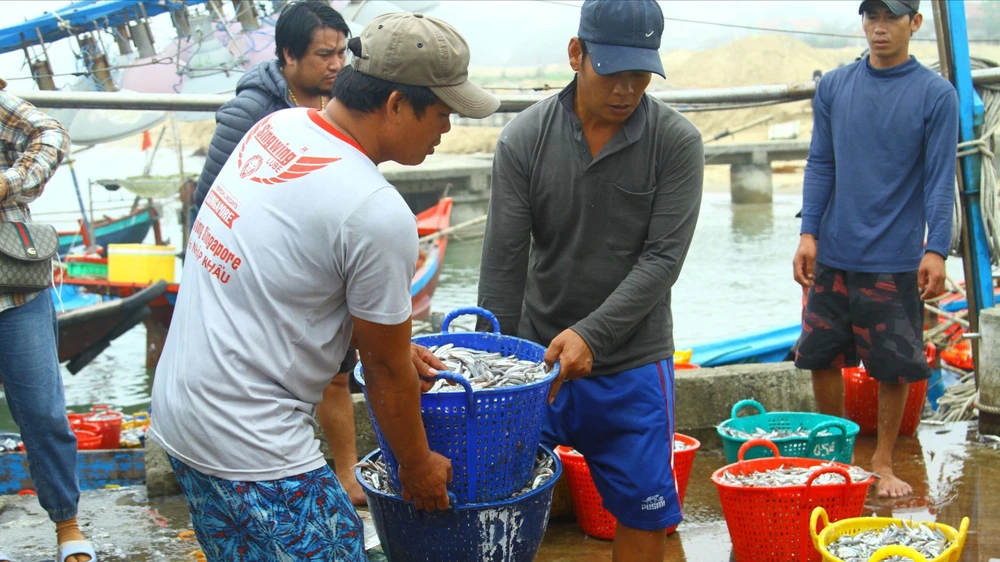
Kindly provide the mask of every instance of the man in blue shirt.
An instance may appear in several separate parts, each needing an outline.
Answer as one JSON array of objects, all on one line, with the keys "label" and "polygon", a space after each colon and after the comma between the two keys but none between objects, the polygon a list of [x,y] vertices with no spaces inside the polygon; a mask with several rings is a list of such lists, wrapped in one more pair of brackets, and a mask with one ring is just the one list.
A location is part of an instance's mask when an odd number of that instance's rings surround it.
[{"label": "man in blue shirt", "polygon": [[798,368],[811,369],[816,400],[822,413],[844,417],[844,386],[841,369],[863,361],[869,374],[879,381],[878,439],[871,469],[881,476],[877,483],[879,497],[903,497],[913,489],[893,474],[892,453],[901,422],[909,384],[931,377],[923,349],[923,300],[943,292],[946,258],[950,245],[958,132],[958,101],[952,84],[908,55],[910,37],[922,24],[918,0],[866,0],[859,8],[870,49],[870,56],[823,76],[814,98],[814,127],[804,182],[801,240],[793,262],[795,280],[809,291],[795,363]]}]

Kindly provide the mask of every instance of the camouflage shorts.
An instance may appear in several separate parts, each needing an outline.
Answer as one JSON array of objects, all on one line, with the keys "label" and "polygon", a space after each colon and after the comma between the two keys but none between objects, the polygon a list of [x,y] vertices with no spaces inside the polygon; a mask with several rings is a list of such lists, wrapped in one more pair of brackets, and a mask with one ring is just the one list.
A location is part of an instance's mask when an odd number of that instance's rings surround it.
[{"label": "camouflage shorts", "polygon": [[923,339],[923,310],[917,280],[917,272],[891,273],[849,272],[822,265],[818,261],[815,266],[815,284],[809,291],[802,322],[802,332],[797,346],[795,366],[802,369],[816,370],[857,366],[861,360],[870,376],[883,382],[916,382],[930,378],[931,374],[925,357]]}]

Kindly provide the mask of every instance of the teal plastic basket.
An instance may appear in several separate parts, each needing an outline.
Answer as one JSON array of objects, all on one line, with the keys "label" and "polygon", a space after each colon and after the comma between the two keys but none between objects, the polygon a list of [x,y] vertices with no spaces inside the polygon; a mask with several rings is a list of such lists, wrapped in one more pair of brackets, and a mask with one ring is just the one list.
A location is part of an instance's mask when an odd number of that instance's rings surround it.
[{"label": "teal plastic basket", "polygon": [[[802,428],[810,430],[808,437],[791,437],[771,439],[784,457],[797,457],[830,460],[851,465],[856,438],[860,430],[859,425],[849,420],[834,416],[815,413],[793,412],[767,412],[759,402],[747,399],[736,403],[731,410],[731,418],[721,424],[718,429],[728,464],[737,462],[739,448],[750,439],[733,437],[724,433],[723,428],[730,428],[751,434],[759,428],[768,431],[776,430],[793,431]],[[756,447],[746,453],[745,460],[772,456],[767,448]],[[757,410],[757,414],[741,417],[736,416],[746,406]]]}]

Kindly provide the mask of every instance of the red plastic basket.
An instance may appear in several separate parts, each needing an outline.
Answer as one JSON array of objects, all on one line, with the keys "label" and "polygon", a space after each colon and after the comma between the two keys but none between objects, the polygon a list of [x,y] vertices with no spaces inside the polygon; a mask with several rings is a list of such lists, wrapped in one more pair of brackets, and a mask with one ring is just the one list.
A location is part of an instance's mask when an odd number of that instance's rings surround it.
[{"label": "red plastic basket", "polygon": [[100,449],[118,449],[120,445],[121,433],[121,428],[125,415],[121,412],[113,410],[107,405],[95,405],[89,414],[84,418],[86,422],[97,425],[102,439]]},{"label": "red plastic basket", "polygon": [[[842,369],[845,386],[845,416],[859,425],[861,435],[873,435],[877,433],[879,384],[877,380],[869,376],[863,366]],[[917,383],[910,384],[899,435],[911,437],[915,434],[923,413],[928,387],[928,379]],[[936,347],[932,344],[927,344],[925,351],[929,364],[933,364]]]},{"label": "red plastic basket", "polygon": [[[810,515],[815,507],[822,506],[829,513],[831,522],[861,516],[868,491],[875,477],[857,483],[815,485],[811,484],[819,475],[832,472],[840,474],[849,482],[848,465],[834,462],[814,473],[804,486],[748,487],[725,484],[721,476],[726,473],[743,475],[783,467],[812,467],[827,464],[828,461],[795,457],[781,457],[777,447],[768,440],[754,439],[745,443],[738,452],[739,462],[720,468],[711,476],[718,489],[721,504],[733,547],[733,554],[737,562],[757,562],[820,561],[821,557],[813,545],[809,530]],[[774,457],[742,460],[747,450],[755,446],[765,446],[772,450]]]},{"label": "red plastic basket", "polygon": [[[572,505],[580,528],[588,536],[609,541],[614,539],[617,522],[614,516],[603,507],[602,499],[597,490],[584,457],[574,450],[566,447],[557,447],[556,452],[562,462],[566,475]],[[674,439],[688,445],[685,449],[674,452],[674,475],[680,502],[683,504],[696,452],[700,447],[700,442],[691,437],[675,433]],[[665,533],[670,534],[676,530],[676,526],[667,529]]]},{"label": "red plastic basket", "polygon": [[71,420],[71,429],[77,438],[78,450],[92,450],[101,448],[102,440],[102,436],[100,433],[100,429],[97,425],[77,420]]}]

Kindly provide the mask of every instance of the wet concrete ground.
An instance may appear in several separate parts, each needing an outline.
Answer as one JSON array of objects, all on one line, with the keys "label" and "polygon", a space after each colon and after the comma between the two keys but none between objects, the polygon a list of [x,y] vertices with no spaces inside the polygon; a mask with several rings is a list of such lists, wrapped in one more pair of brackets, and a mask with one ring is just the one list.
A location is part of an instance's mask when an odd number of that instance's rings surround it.
[{"label": "wet concrete ground", "polygon": [[[899,475],[914,485],[914,496],[899,500],[880,500],[870,493],[864,513],[926,521],[938,521],[957,528],[964,515],[972,520],[962,562],[1000,562],[1000,452],[979,443],[975,433],[975,423],[934,426],[922,424],[916,437],[900,439],[896,455]],[[87,492],[82,496],[80,519],[88,536],[95,542],[102,562],[193,561],[198,546],[181,533],[190,528],[190,519],[182,497],[148,500],[143,486]],[[698,452],[686,497],[685,521],[668,540],[667,562],[729,562],[732,546],[715,487],[709,476],[726,462],[720,452]],[[0,514],[0,549],[17,562],[37,562],[54,559],[54,530],[33,497],[6,497],[7,505]],[[586,538],[572,519],[551,520],[537,560],[541,562],[595,562],[611,560],[611,542]],[[859,437],[855,452],[860,465],[865,466],[874,449],[874,438]]]}]

